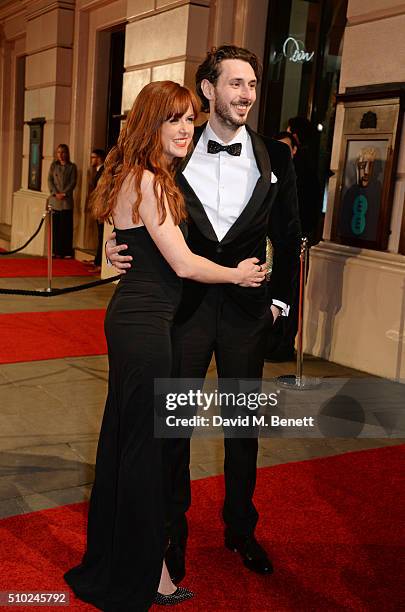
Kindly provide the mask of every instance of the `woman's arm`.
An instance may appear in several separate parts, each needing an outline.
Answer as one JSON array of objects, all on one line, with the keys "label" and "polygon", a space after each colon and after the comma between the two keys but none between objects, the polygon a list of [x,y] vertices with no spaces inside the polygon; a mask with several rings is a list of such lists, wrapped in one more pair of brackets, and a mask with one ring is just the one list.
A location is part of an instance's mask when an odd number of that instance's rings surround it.
[{"label": "woman's arm", "polygon": [[73,191],[76,185],[77,181],[77,168],[75,164],[71,162],[71,166],[69,175],[68,180],[66,185],[64,185],[64,192],[67,197],[71,197],[73,195]]},{"label": "woman's arm", "polygon": [[51,195],[55,195],[58,191],[54,181],[54,171],[55,165],[53,161],[52,163],[49,170],[48,177],[48,188],[51,194]]},{"label": "woman's arm", "polygon": [[156,199],[153,188],[153,174],[145,171],[141,182],[142,199],[139,210],[140,216],[148,231],[163,256],[179,277],[186,278],[205,283],[232,283],[252,287],[259,286],[263,280],[265,275],[257,264],[258,258],[250,258],[240,263],[237,268],[229,268],[218,265],[207,259],[192,253],[188,247],[181,231],[174,223],[168,208],[165,221],[160,225]]}]

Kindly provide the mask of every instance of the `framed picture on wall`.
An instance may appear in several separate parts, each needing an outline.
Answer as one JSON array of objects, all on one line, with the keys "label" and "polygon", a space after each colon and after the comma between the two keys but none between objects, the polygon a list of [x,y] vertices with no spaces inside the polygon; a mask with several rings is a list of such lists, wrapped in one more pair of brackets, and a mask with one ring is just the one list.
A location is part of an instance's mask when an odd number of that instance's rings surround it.
[{"label": "framed picture on wall", "polygon": [[27,122],[30,131],[29,150],[28,188],[37,191],[41,191],[42,167],[43,153],[43,131],[45,122],[45,118],[40,117]]},{"label": "framed picture on wall", "polygon": [[392,150],[390,138],[380,139],[349,139],[345,142],[346,151],[340,189],[340,208],[337,226],[337,234],[344,241],[349,244],[367,243],[371,246],[377,245],[379,232],[379,224],[385,205],[384,199],[390,179],[389,173]]},{"label": "framed picture on wall", "polygon": [[367,93],[363,92],[361,94],[343,95],[339,97],[345,104],[345,115],[332,228],[332,239],[337,242],[353,246],[378,250],[387,250],[390,228],[395,175],[398,152],[400,131],[402,119],[401,97],[395,98],[381,92],[380,96],[373,100],[367,100]]}]

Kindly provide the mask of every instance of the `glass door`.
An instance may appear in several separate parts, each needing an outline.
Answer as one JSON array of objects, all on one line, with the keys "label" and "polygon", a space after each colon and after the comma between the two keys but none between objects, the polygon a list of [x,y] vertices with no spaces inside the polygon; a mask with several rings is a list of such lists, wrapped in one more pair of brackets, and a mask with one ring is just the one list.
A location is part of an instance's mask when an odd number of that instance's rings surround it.
[{"label": "glass door", "polygon": [[335,115],[335,101],[338,90],[343,36],[346,22],[347,0],[270,0],[269,7],[259,125],[259,132],[270,137],[287,128],[288,118],[299,116],[309,119],[317,136],[310,145],[312,159],[317,160],[317,169],[322,188],[327,188]]}]

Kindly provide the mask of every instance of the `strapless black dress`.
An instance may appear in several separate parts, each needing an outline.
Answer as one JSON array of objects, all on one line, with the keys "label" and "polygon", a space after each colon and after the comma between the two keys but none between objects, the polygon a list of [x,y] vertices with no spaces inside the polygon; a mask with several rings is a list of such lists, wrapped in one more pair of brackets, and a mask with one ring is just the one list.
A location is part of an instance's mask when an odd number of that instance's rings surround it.
[{"label": "strapless black dress", "polygon": [[116,231],[118,244],[128,244],[128,253],[133,256],[132,267],[121,279],[107,309],[105,324],[109,362],[109,388],[98,446],[95,479],[89,509],[87,539],[87,549],[81,564],[65,573],[65,579],[79,598],[109,612],[144,612],[152,605],[159,583],[165,548],[162,441],[154,437],[153,383],[155,378],[168,378],[171,372],[171,330],[173,318],[181,297],[181,282],[162,256],[145,228],[140,227]]}]

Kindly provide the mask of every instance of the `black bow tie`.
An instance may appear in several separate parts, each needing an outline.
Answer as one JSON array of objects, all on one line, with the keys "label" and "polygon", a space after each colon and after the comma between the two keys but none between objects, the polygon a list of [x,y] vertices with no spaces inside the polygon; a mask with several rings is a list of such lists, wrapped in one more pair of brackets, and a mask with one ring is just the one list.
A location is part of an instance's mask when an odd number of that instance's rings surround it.
[{"label": "black bow tie", "polygon": [[235,143],[228,145],[222,145],[214,140],[209,140],[208,143],[207,152],[213,154],[219,153],[221,151],[225,151],[233,156],[241,156],[242,144],[240,143]]}]

